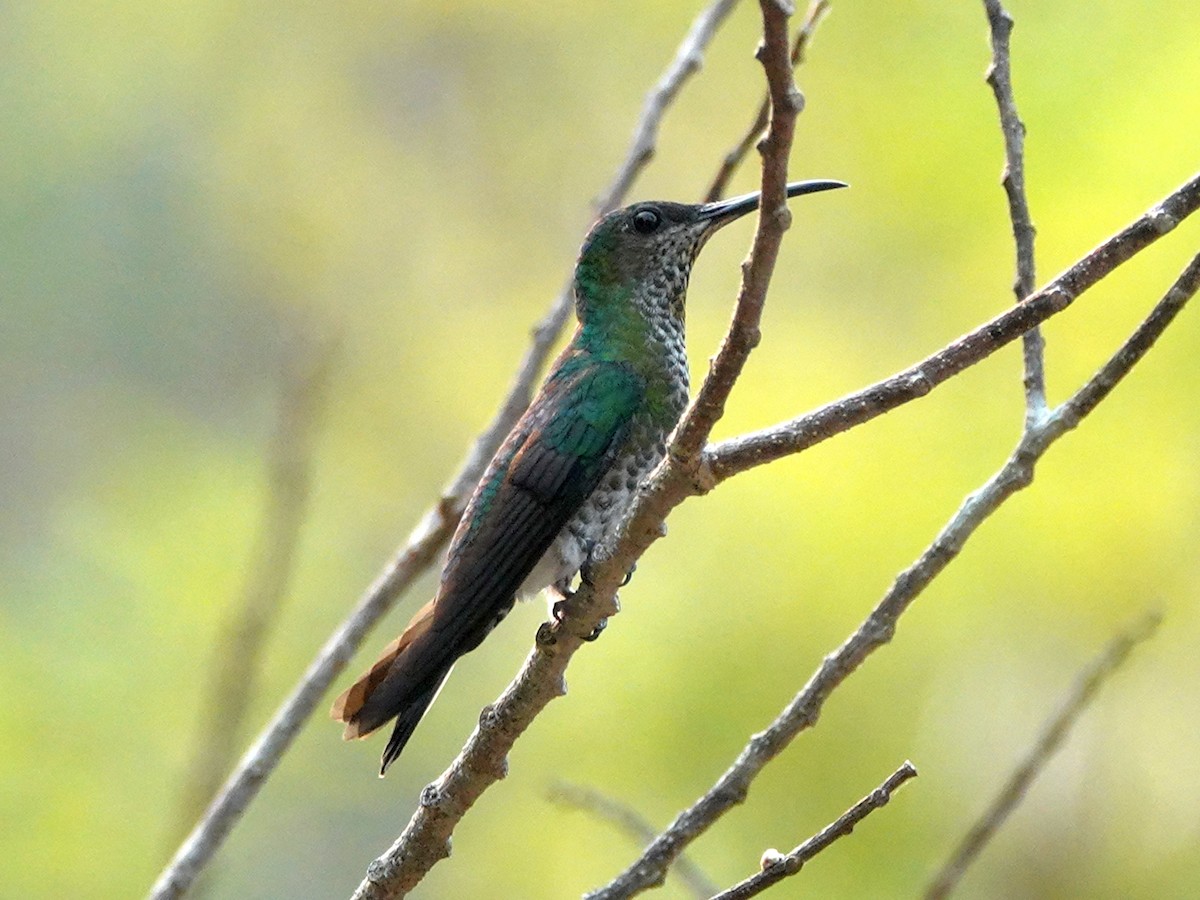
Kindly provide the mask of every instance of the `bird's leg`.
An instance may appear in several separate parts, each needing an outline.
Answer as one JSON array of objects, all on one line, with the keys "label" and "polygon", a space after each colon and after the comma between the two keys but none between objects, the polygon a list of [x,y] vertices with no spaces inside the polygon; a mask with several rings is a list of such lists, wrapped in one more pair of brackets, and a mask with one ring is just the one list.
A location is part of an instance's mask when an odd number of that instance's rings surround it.
[{"label": "bird's leg", "polygon": [[[594,586],[593,573],[593,556],[596,548],[594,541],[586,547],[585,559],[579,570],[581,585]],[[607,626],[607,618],[600,620],[590,633],[582,639],[589,642],[595,641]]]},{"label": "bird's leg", "polygon": [[565,615],[567,603],[575,593],[571,590],[569,578],[563,578],[551,585],[548,591],[558,595],[559,599],[550,604],[550,614],[556,625],[561,623]]},{"label": "bird's leg", "polygon": [[[580,577],[581,583],[590,586],[594,586],[593,571],[594,562],[592,553],[594,549],[594,545],[588,548],[588,552],[586,557],[580,568]],[[637,563],[634,562],[624,577],[619,586],[622,587],[628,585],[637,567]]]},{"label": "bird's leg", "polygon": [[[564,579],[554,585],[553,589],[560,594],[562,598],[551,605],[551,614],[556,623],[561,623],[566,613],[567,604],[574,595],[570,587],[569,579]],[[594,583],[592,576],[592,556],[594,549],[594,544],[588,547],[584,562],[581,564],[579,572],[581,584],[591,587]],[[590,642],[595,641],[606,628],[608,619],[604,617],[583,640]],[[632,574],[632,568],[622,582],[621,586],[627,584]],[[619,605],[619,601],[614,596],[614,603]]]},{"label": "bird's leg", "polygon": [[580,579],[581,583],[590,587],[594,586],[593,573],[593,566],[590,555],[582,564],[579,571]]}]

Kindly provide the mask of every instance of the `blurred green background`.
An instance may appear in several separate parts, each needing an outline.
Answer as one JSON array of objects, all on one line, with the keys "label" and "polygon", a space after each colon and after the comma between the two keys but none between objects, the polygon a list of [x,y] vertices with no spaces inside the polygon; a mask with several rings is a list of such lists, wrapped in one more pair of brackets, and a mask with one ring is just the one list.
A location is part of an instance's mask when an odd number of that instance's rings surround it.
[{"label": "blurred green background", "polygon": [[[244,746],[439,490],[505,390],[529,331],[568,273],[596,196],[621,160],[643,96],[664,67],[699,7],[694,2],[597,2],[197,3],[44,1],[0,4],[0,447],[0,690],[0,896],[124,898],[143,894],[168,856],[216,629],[244,582],[266,497],[267,448],[277,417],[281,363],[295,329],[337,338],[292,587],[268,645]],[[922,775],[892,803],[772,896],[911,897],[944,858],[1084,665],[1113,633],[1152,604],[1167,611],[1163,630],[1110,685],[964,885],[961,897],[1191,897],[1200,895],[1200,411],[1200,328],[1189,310],[1115,396],[1046,458],[1034,487],[1003,508],[903,621],[898,637],[832,698],[820,723],[770,768],[747,802],[694,847],[694,860],[722,885],[752,872],[764,847],[793,847],[911,757]],[[660,824],[705,789],[862,617],[959,504],[1008,456],[1021,422],[1019,350],[1012,347],[922,401],[801,456],[746,475],[679,510],[622,595],[624,611],[571,668],[569,698],[552,705],[512,754],[510,777],[483,797],[420,896],[566,898],[608,879],[633,857],[629,839],[589,816],[547,802],[556,779],[599,788]],[[999,180],[1002,146],[984,73],[989,54],[980,2],[836,2],[798,79],[808,99],[793,154],[793,176],[845,178],[854,189],[798,202],[766,314],[763,340],[717,432],[723,437],[807,410],[917,359],[1010,304],[1011,238]],[[1017,99],[1028,128],[1029,187],[1043,281],[1189,177],[1200,159],[1200,21],[1193,2],[1013,2]],[[345,897],[517,667],[545,608],[525,605],[456,674],[404,757],[383,783],[374,776],[383,738],[346,746],[322,709],[218,856],[212,897]],[[663,126],[657,157],[631,198],[697,198],[759,100],[756,7],[739,7]],[[1112,352],[1200,244],[1193,220],[1049,325],[1049,383],[1059,400]],[[692,278],[688,336],[697,380],[727,321],[752,226],[745,221],[711,243]],[[371,639],[352,669],[363,667],[433,590],[429,574]],[[734,189],[756,186],[754,159]]]}]

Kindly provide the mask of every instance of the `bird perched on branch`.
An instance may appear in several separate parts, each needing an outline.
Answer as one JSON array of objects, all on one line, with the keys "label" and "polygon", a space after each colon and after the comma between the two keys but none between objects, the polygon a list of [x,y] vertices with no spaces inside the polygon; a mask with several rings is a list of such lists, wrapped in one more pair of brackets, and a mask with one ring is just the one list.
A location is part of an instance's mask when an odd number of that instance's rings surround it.
[{"label": "bird perched on branch", "polygon": [[[401,635],[387,647],[376,663],[333,703],[332,717],[346,723],[345,739],[362,738],[394,718],[396,723],[382,757],[381,776],[398,756],[459,658],[476,647],[511,609],[515,601],[552,585],[565,596],[573,578],[617,529],[641,481],[663,458],[667,439],[688,402],[688,367],[684,339],[684,306],[690,271],[697,254],[714,231],[759,207],[759,193],[701,205],[666,202],[641,202],[603,216],[584,241],[573,278],[578,326],[571,341],[556,360],[537,396],[503,442],[475,489],[452,540],[436,597],[418,611]],[[845,186],[841,181],[814,180],[789,184],[788,198]]]}]

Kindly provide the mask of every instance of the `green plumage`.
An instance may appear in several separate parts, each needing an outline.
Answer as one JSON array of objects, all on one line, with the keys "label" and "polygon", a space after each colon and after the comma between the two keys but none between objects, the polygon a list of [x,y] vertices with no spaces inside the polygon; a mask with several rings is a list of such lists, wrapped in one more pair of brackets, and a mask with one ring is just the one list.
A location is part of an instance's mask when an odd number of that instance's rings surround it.
[{"label": "green plumage", "polygon": [[[692,262],[713,231],[757,206],[756,194],[715,204],[642,203],[610,214],[597,223],[582,247],[574,284],[579,327],[531,404],[493,458],[472,497],[452,541],[437,594],[368,672],[335,703],[334,714],[347,723],[347,737],[361,737],[395,717],[396,725],[383,757],[383,769],[398,755],[459,656],[476,647],[509,610],[516,598],[552,585],[565,594],[573,577],[617,531],[640,483],[664,456],[667,437],[685,408],[688,397],[688,368],[684,342],[684,300]],[[832,181],[789,185],[789,196],[839,185]]]}]

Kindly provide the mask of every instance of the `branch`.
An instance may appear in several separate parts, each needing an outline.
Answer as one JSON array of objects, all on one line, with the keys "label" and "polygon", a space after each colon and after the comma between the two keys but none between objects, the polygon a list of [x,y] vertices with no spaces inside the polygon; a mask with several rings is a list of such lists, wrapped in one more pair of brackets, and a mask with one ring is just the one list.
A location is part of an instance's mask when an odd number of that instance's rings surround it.
[{"label": "branch", "polygon": [[294,690],[253,745],[244,754],[237,767],[150,891],[152,900],[182,897],[211,859],[274,769],[326,692],[333,679],[340,673],[375,622],[389,609],[394,601],[433,561],[452,532],[458,514],[449,500],[445,500],[428,513],[411,535],[406,546],[366,592],[352,613],[326,642]]},{"label": "branch", "polygon": [[[1018,303],[1028,297],[1035,287],[1034,239],[1036,231],[1032,222],[1025,193],[1024,172],[1024,147],[1025,127],[1018,114],[1012,86],[1009,43],[1014,21],[998,0],[983,0],[990,28],[993,59],[985,78],[995,96],[1004,140],[1006,161],[1001,179],[1006,193],[1016,248],[1016,273],[1013,288]],[[1034,424],[1047,412],[1044,367],[1044,342],[1039,329],[1033,327],[1023,336],[1024,376],[1027,427]]]},{"label": "branch", "polygon": [[[520,364],[509,391],[493,421],[478,438],[438,502],[426,512],[410,536],[316,656],[294,690],[244,756],[212,804],[158,878],[150,894],[153,900],[182,897],[211,859],[312,714],[335,678],[340,674],[374,625],[438,556],[453,533],[468,497],[490,459],[529,403],[539,374],[571,310],[571,290],[565,288],[533,331],[531,345]],[[598,216],[615,207],[651,157],[658,124],[683,83],[697,69],[702,52],[737,0],[717,0],[700,15],[656,88],[649,97],[634,132],[633,147],[596,209]]]},{"label": "branch", "polygon": [[[653,840],[659,831],[634,809],[595,790],[560,782],[552,786],[549,793],[550,800],[564,806],[584,811],[611,823],[634,839],[641,846]],[[719,892],[717,888],[686,854],[680,857],[675,868],[675,872],[699,900],[706,900]]]},{"label": "branch", "polygon": [[675,432],[663,463],[639,490],[639,496],[608,557],[595,566],[590,584],[584,584],[564,605],[560,622],[543,624],[524,667],[495,704],[485,707],[467,744],[445,772],[422,792],[420,805],[394,845],[371,864],[354,900],[377,900],[402,896],[420,881],[432,866],[450,854],[450,834],[478,797],[507,771],[507,754],[516,739],[551,700],[566,693],[564,671],[570,659],[601,618],[614,613],[616,590],[632,564],[660,532],[666,513],[688,495],[703,444],[720,414],[727,394],[757,338],[758,321],[781,240],[790,219],[785,203],[786,163],[801,99],[792,82],[788,51],[787,13],[773,0],[761,0],[765,36],[758,55],[764,67],[775,106],[767,138],[763,142],[763,198],[749,261],[743,267],[743,281],[731,326],[706,379]]},{"label": "branch", "polygon": [[887,804],[896,790],[919,773],[907,760],[877,788],[845,812],[842,816],[784,856],[770,850],[764,853],[761,871],[713,897],[712,900],[744,900],[756,896],[783,879],[798,873],[804,865],[838,839],[851,834],[855,826],[871,813]]},{"label": "branch", "polygon": [[1200,287],[1200,253],[1191,261],[1150,314],[1121,347],[1076,394],[1060,406],[1046,428],[1053,433],[1052,440],[1064,432],[1073,428],[1101,402],[1152,346]]},{"label": "branch", "polygon": [[926,900],[942,900],[950,895],[968,868],[1017,806],[1021,803],[1030,787],[1062,744],[1080,716],[1092,701],[1102,685],[1122,666],[1135,646],[1152,637],[1161,622],[1161,613],[1153,612],[1144,616],[1134,625],[1113,638],[1101,654],[1082,672],[1056,715],[1046,724],[1034,745],[1007,781],[992,803],[967,834],[955,852],[932,882],[925,895]]},{"label": "branch", "polygon": [[[754,119],[738,142],[723,158],[721,165],[705,195],[705,202],[713,202],[722,198],[727,191],[729,182],[750,151],[761,139],[767,126],[770,107],[770,97],[768,93],[763,97]],[[805,19],[794,41],[790,58],[793,70],[805,60],[806,52],[817,26],[830,8],[829,0],[813,0],[808,9]]]},{"label": "branch", "polygon": [[995,352],[1031,328],[1067,308],[1077,297],[1200,209],[1200,177],[1199,173],[1122,231],[1107,240],[1030,297],[906,370],[798,418],[721,442],[709,448],[704,455],[715,484],[743,471],[802,451],[929,393],[932,389]]},{"label": "branch", "polygon": [[788,15],[780,2],[760,0],[764,20],[763,40],[755,54],[764,67],[771,103],[768,132],[759,146],[762,154],[762,196],[755,237],[748,260],[743,265],[743,278],[731,323],[712,361],[709,372],[678,425],[667,453],[686,469],[695,469],[707,437],[724,412],[724,404],[748,357],[761,339],[759,325],[765,300],[784,232],[791,226],[791,215],[786,202],[787,165],[797,117],[805,101],[793,82],[788,43]]},{"label": "branch", "polygon": [[735,761],[702,798],[680,814],[631,866],[605,887],[588,895],[589,900],[624,898],[661,883],[669,866],[679,853],[733,806],[743,801],[759,772],[803,731],[815,726],[827,698],[877,649],[892,640],[899,618],[923,590],[957,555],[971,535],[1004,501],[1032,481],[1033,467],[1050,445],[1091,411],[1133,367],[1200,286],[1200,255],[1196,256],[1151,313],[1107,363],[1080,390],[1045,419],[1038,428],[1026,432],[1009,460],[980,490],[970,496],[917,561],[898,576],[890,589],[869,615],[836,651],[828,655],[800,692],[765,730],[753,736]]},{"label": "branch", "polygon": [[667,107],[674,99],[684,81],[701,68],[705,49],[722,23],[736,5],[739,0],[717,0],[698,15],[678,49],[672,62],[645,99],[641,116],[624,164],[603,198],[598,204],[600,214],[613,210],[628,191],[636,175],[653,157],[660,121]]},{"label": "branch", "polygon": [[239,734],[250,703],[255,694],[260,659],[269,629],[288,588],[310,488],[313,439],[334,352],[333,341],[316,342],[305,331],[297,331],[287,345],[282,369],[279,417],[268,453],[267,494],[262,524],[250,559],[250,569],[240,599],[231,606],[214,645],[209,685],[203,702],[197,739],[181,790],[179,832],[171,837],[178,841],[212,799],[235,760]]}]

